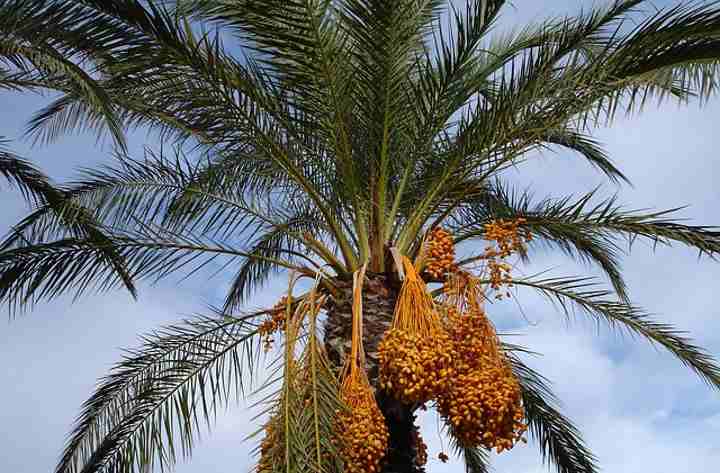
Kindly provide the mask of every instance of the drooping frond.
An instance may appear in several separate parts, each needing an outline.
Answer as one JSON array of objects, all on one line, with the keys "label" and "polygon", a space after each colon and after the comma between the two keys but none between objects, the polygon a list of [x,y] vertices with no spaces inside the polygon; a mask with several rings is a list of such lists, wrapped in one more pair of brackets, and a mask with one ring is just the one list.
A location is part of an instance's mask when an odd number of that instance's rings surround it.
[{"label": "drooping frond", "polygon": [[533,233],[539,242],[555,247],[570,255],[599,265],[609,278],[618,295],[627,300],[626,286],[621,274],[619,258],[625,249],[629,250],[633,242],[643,239],[653,244],[671,245],[677,243],[697,249],[699,253],[715,258],[720,250],[720,228],[682,224],[680,220],[671,218],[679,209],[655,211],[629,210],[618,204],[614,197],[594,202],[597,189],[578,197],[550,198],[535,201],[528,192],[514,192],[499,182],[491,186],[475,203],[458,210],[448,221],[449,228],[453,228],[457,242],[483,237],[484,225],[495,219],[513,219],[523,217],[526,221],[521,225]]},{"label": "drooping frond", "polygon": [[[143,225],[161,224],[171,229],[179,229],[216,238],[236,238],[260,227],[274,225],[276,219],[283,222],[289,213],[303,207],[302,202],[294,202],[289,199],[273,199],[244,189],[243,175],[231,174],[227,168],[217,169],[189,161],[181,154],[170,157],[147,150],[144,160],[135,160],[121,156],[114,166],[85,171],[79,180],[67,187],[65,194],[68,201],[93,213],[95,218],[105,226],[118,230],[131,230]],[[62,237],[63,233],[57,231],[56,218],[49,207],[39,209],[34,215],[16,226],[16,234],[26,241],[43,242]],[[229,175],[238,178],[229,186]]]},{"label": "drooping frond", "polygon": [[[112,260],[108,260],[106,252],[110,250],[121,258],[127,275],[132,279],[149,279],[156,282],[182,269],[189,276],[214,264],[239,262],[246,258],[270,260],[262,256],[244,251],[234,246],[211,239],[174,232],[155,226],[142,226],[138,231],[117,233],[104,237],[106,241],[100,242],[91,238],[66,238],[47,243],[36,244],[28,247],[12,248],[0,253],[0,300],[12,306],[21,306],[67,293],[78,296],[89,290],[103,291],[116,287],[123,282],[122,273],[118,273]],[[308,277],[315,277],[315,272],[308,268],[295,265],[281,258],[271,260],[277,266],[294,270]]]},{"label": "drooping frond", "polygon": [[[255,290],[261,287],[278,268],[273,261],[284,256],[290,262],[294,262],[299,259],[309,261],[313,270],[322,271],[321,267],[308,255],[303,252],[309,249],[307,236],[316,228],[310,215],[298,215],[260,235],[254,240],[248,252],[250,256],[239,268],[233,279],[231,287],[226,297],[225,306],[226,310],[238,308],[245,299]],[[321,252],[316,258],[322,258]]]},{"label": "drooping frond", "polygon": [[190,455],[201,430],[212,426],[219,410],[245,394],[255,365],[256,353],[260,346],[253,320],[259,313],[236,318],[218,313],[211,317],[199,318],[166,328],[145,337],[141,348],[131,352],[100,383],[92,397],[85,402],[55,473],[87,473],[96,472],[139,473],[172,466],[176,460]]},{"label": "drooping frond", "polygon": [[577,131],[570,129],[558,129],[547,131],[544,135],[540,136],[540,142],[558,146],[577,153],[584,157],[588,163],[600,170],[611,180],[616,183],[622,181],[628,184],[630,181],[612,161],[597,141]]},{"label": "drooping frond", "polygon": [[452,427],[448,427],[448,437],[455,453],[462,458],[465,468],[466,473],[488,473],[491,471],[488,451],[479,447],[474,447],[466,446],[459,442],[452,432]]},{"label": "drooping frond", "polygon": [[[317,319],[325,299],[318,291],[319,286],[317,279],[313,288],[297,305],[287,303],[283,311],[285,316],[285,334],[282,355],[282,378],[270,384],[265,390],[279,383],[279,389],[266,401],[268,405],[264,413],[268,418],[264,427],[253,436],[264,432],[265,436],[260,446],[260,458],[257,470],[264,473],[314,472],[319,473],[340,471],[339,445],[337,441],[336,426],[339,412],[344,408],[340,400],[339,385],[318,335]],[[286,302],[292,300],[292,293],[296,280],[291,278]]]},{"label": "drooping frond", "polygon": [[322,473],[338,467],[340,461],[338,443],[333,441],[336,435],[338,411],[344,408],[340,400],[339,383],[331,368],[317,331],[316,320],[320,309],[317,295],[310,295],[307,308],[309,321],[307,343],[299,361],[301,367],[297,377],[298,400],[304,404],[289,417],[294,426],[290,440],[294,442],[290,455],[291,461],[298,472],[311,471],[317,473]]},{"label": "drooping frond", "polygon": [[30,163],[19,156],[13,153],[6,148],[6,141],[0,136],[0,176],[4,177],[11,186],[19,190],[27,202],[32,205],[38,205],[52,200],[59,192],[57,189],[53,188],[47,177]]},{"label": "drooping frond", "polygon": [[533,288],[559,306],[568,317],[572,315],[578,310],[593,318],[597,322],[603,322],[619,332],[641,337],[656,345],[664,348],[676,357],[686,366],[692,369],[702,379],[712,387],[720,390],[720,366],[712,356],[696,345],[681,331],[669,324],[655,321],[644,311],[628,303],[612,300],[609,292],[599,288],[592,278],[548,278],[544,279],[515,279],[512,283],[520,287]]},{"label": "drooping frond", "polygon": [[[135,297],[136,293],[134,284],[121,257],[109,244],[108,236],[100,227],[97,221],[91,217],[87,210],[72,204],[69,200],[65,190],[54,186],[45,175],[20,157],[2,148],[4,142],[0,140],[0,175],[6,178],[9,182],[20,190],[28,203],[41,209],[30,215],[29,220],[39,213],[52,216],[54,227],[68,235],[85,239],[89,245],[96,245],[99,250],[97,256],[99,261],[114,273],[120,283]],[[34,241],[28,239],[14,227],[7,238],[0,246],[0,258],[7,251],[15,247],[24,246]],[[21,277],[19,273],[9,272],[0,275],[0,279],[4,284]],[[20,309],[26,300],[15,299],[10,310]],[[22,221],[18,227],[23,226]]]},{"label": "drooping frond", "polygon": [[586,447],[577,429],[558,409],[558,402],[552,392],[546,379],[523,363],[517,356],[511,354],[510,359],[513,370],[519,381],[523,392],[523,404],[531,434],[537,442],[545,461],[554,465],[557,473],[596,473],[598,469],[595,456]]},{"label": "drooping frond", "polygon": [[[8,70],[0,70],[8,81],[7,86],[17,89],[60,91],[75,94],[96,117],[94,129],[109,132],[118,145],[125,147],[125,139],[116,108],[107,91],[97,80],[98,68],[92,63],[115,48],[127,46],[132,40],[132,36],[124,32],[118,25],[93,15],[85,6],[74,2],[53,2],[26,0],[4,0],[0,5],[0,31],[4,32],[0,40],[0,65],[8,65]],[[49,130],[46,137],[52,139],[59,130]],[[4,82],[0,77],[0,85]]]},{"label": "drooping frond", "polygon": [[[489,188],[478,198],[478,202],[460,209],[446,221],[449,228],[453,228],[458,242],[480,238],[484,233],[484,225],[495,219],[510,219],[523,218],[527,215],[529,220],[521,225],[531,231],[535,242],[559,249],[570,256],[585,262],[597,264],[607,275],[617,294],[622,298],[627,298],[627,290],[620,266],[621,247],[616,239],[620,237],[610,231],[593,228],[583,228],[573,225],[573,220],[569,218],[561,219],[564,223],[556,227],[547,228],[541,223],[548,200],[534,205],[531,197],[528,193],[512,192],[499,183]],[[474,255],[463,261],[461,265],[473,263],[476,259]]]},{"label": "drooping frond", "polygon": [[327,245],[328,230],[312,207],[287,197],[281,198],[256,196],[227,184],[227,173],[201,167],[177,156],[174,160],[150,153],[143,162],[123,158],[116,167],[88,172],[65,193],[64,213],[59,214],[49,205],[40,208],[17,225],[3,245],[5,249],[22,247],[29,242],[39,245],[76,236],[63,224],[71,217],[78,216],[71,209],[84,212],[92,208],[92,217],[113,233],[147,231],[158,224],[167,232],[177,232],[211,241],[219,241],[236,246],[236,242],[243,244],[248,258],[238,269],[229,294],[226,308],[236,307],[250,289],[256,288],[273,272],[278,270],[277,261],[308,266],[315,269],[328,264],[333,272],[342,273],[344,268]]}]

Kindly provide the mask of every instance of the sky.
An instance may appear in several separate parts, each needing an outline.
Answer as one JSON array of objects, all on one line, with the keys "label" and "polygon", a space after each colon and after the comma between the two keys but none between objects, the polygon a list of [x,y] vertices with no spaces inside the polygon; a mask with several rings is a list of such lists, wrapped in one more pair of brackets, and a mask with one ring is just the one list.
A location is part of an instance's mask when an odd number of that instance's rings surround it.
[{"label": "sky", "polygon": [[[720,464],[720,395],[668,354],[637,339],[622,337],[579,316],[569,323],[551,306],[529,292],[517,294],[522,311],[511,300],[491,306],[488,310],[499,331],[512,333],[512,340],[542,354],[528,362],[550,379],[567,415],[577,424],[605,473],[658,473],[707,471],[708,466]],[[143,286],[137,302],[122,292],[88,296],[74,303],[66,299],[40,305],[21,318],[0,322],[0,473],[51,472],[82,402],[90,395],[95,384],[122,355],[122,348],[138,347],[138,335],[203,311],[208,303],[218,303],[225,287],[223,279],[195,279],[179,284],[170,282],[151,287]],[[507,175],[517,187],[531,186],[539,197],[582,193],[601,184],[604,195],[617,194],[626,207],[663,209],[689,205],[677,215],[694,224],[720,224],[720,197],[715,180],[720,175],[719,148],[720,97],[700,108],[696,103],[684,108],[671,104],[648,108],[642,116],[619,120],[594,134],[633,183],[635,187],[607,185],[601,175],[570,153],[545,153]],[[681,247],[657,248],[639,241],[623,261],[632,300],[660,319],[689,332],[694,340],[716,356],[720,356],[719,292],[720,263],[698,258],[695,252]],[[13,139],[13,149],[33,161],[59,182],[77,176],[77,167],[109,162],[109,146],[98,145],[92,136],[68,136],[53,144],[34,147],[21,137],[24,123],[47,99],[3,92],[0,96],[0,134]],[[249,471],[253,444],[241,440],[258,426],[243,403],[229,408],[195,450],[192,460],[175,468],[180,473]],[[560,13],[571,13],[591,2],[517,0],[505,14],[503,26]],[[496,472],[535,473],[548,471],[532,442],[491,458]],[[554,275],[597,274],[590,268],[577,264],[559,254],[538,251],[521,271],[528,274],[551,268]],[[436,421],[430,413],[422,418],[423,435],[429,445],[428,473],[462,472],[456,460],[444,465],[436,458],[442,447]],[[27,211],[19,195],[0,183],[0,233],[5,231]],[[253,300],[253,306],[270,306],[281,293],[285,280],[277,279]],[[156,140],[137,133],[132,136],[132,149],[137,153],[144,144],[157,145]]]}]

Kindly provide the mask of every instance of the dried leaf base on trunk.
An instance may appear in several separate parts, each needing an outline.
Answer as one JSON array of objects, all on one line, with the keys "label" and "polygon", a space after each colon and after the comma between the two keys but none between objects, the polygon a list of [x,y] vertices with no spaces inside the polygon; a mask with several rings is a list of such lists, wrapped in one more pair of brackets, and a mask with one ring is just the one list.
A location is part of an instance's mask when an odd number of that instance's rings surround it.
[{"label": "dried leaf base on trunk", "polygon": [[[363,290],[363,339],[365,350],[368,376],[372,386],[376,389],[378,378],[378,346],[384,334],[392,324],[393,314],[399,289],[399,282],[385,275],[368,273]],[[394,399],[376,391],[378,404],[386,420],[390,436],[387,456],[382,473],[420,473],[424,470],[416,464],[417,448],[415,444],[414,406],[405,405]],[[335,281],[338,291],[337,297],[328,302],[324,341],[328,356],[338,373],[344,364],[346,354],[350,353],[352,329],[352,281]]]}]

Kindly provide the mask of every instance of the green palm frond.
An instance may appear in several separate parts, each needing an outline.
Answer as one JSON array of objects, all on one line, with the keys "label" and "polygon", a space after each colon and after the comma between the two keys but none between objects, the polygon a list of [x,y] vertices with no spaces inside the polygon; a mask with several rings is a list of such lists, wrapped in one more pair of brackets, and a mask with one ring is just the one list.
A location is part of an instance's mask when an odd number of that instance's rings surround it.
[{"label": "green palm frond", "polygon": [[10,185],[19,190],[27,202],[32,205],[38,205],[53,200],[55,196],[59,191],[53,187],[49,181],[48,177],[36,168],[29,162],[8,150],[6,146],[7,141],[0,137],[0,176],[4,177]]},{"label": "green palm frond", "polygon": [[[582,78],[553,78],[548,76],[550,69],[564,71],[557,63],[573,54],[585,57],[590,46],[599,40],[602,30],[618,22],[619,17],[640,2],[618,2],[608,9],[598,9],[578,18],[549,21],[538,28],[529,28],[489,49],[486,55],[489,62],[478,67],[478,76],[473,79],[481,97],[473,103],[459,103],[452,112],[460,115],[449,133],[442,126],[435,137],[439,146],[432,161],[428,161],[427,170],[421,174],[423,191],[418,197],[408,196],[411,200],[404,207],[413,210],[413,216],[408,218],[407,235],[417,233],[420,226],[444,201],[452,186],[448,183],[481,184],[488,177],[510,165],[531,148],[542,143],[544,138],[563,135],[574,114],[554,118],[548,114],[557,106],[557,113],[566,112],[567,103],[554,102],[558,90],[568,91],[568,99],[580,104],[582,99],[573,88],[575,79],[579,82]],[[590,153],[585,141],[584,154],[594,164],[617,178],[617,169],[595,151]],[[471,175],[475,182],[467,182]]]},{"label": "green palm frond", "polygon": [[170,229],[181,229],[186,232],[226,240],[246,234],[249,229],[265,228],[283,220],[293,208],[260,195],[247,193],[240,181],[233,187],[226,185],[227,180],[237,176],[236,182],[246,177],[239,173],[227,176],[228,169],[216,169],[189,160],[178,150],[171,156],[147,150],[143,160],[135,160],[125,157],[119,159],[116,166],[86,171],[81,179],[72,184],[72,197],[81,205],[92,208],[104,224],[116,228],[134,229],[136,220],[145,224],[158,223]]},{"label": "green palm frond", "polygon": [[[188,26],[171,18],[165,11],[154,8],[149,12],[136,5],[126,10],[113,12],[113,17],[122,18],[145,35],[140,43],[122,51],[122,64],[105,63],[105,76],[101,83],[114,99],[122,101],[121,96],[136,97],[141,90],[144,98],[136,103],[139,109],[128,103],[123,114],[128,124],[158,124],[162,130],[176,130],[181,136],[194,136],[194,128],[200,133],[199,139],[209,138],[213,146],[226,145],[253,137],[253,146],[257,146],[283,171],[288,172],[307,186],[307,179],[287,155],[286,144],[281,144],[278,126],[283,122],[288,123],[286,108],[269,90],[270,84],[261,77],[263,73],[250,65],[244,66],[225,53],[218,38],[206,36],[196,38]],[[87,101],[76,94],[69,94],[53,103],[33,121],[38,126],[47,126],[51,130],[76,126],[92,126],[98,117],[87,109]],[[216,126],[220,123],[236,123],[234,136],[229,136]],[[193,70],[201,75],[196,82],[188,80],[188,70]],[[311,194],[317,193],[314,189],[305,189]],[[99,15],[109,15],[100,8]],[[152,50],[156,50],[157,54],[148,54]]]},{"label": "green palm frond", "polygon": [[[338,381],[331,368],[317,331],[317,317],[320,311],[321,300],[317,291],[319,281],[298,305],[286,304],[286,329],[282,351],[282,378],[263,387],[267,389],[280,384],[264,412],[268,419],[265,427],[252,436],[271,430],[273,442],[265,445],[265,451],[261,450],[261,462],[266,472],[302,472],[329,473],[342,471],[336,435],[337,414],[343,407],[340,398]],[[288,295],[292,295],[296,280],[291,277]]]},{"label": "green palm frond", "polygon": [[[292,263],[299,259],[309,262],[314,270],[321,270],[320,265],[302,252],[309,250],[303,239],[303,234],[312,232],[316,227],[311,215],[299,215],[259,236],[255,239],[249,252],[253,257],[247,258],[238,270],[226,297],[225,310],[234,310],[240,307],[243,301],[264,284],[272,274],[277,272],[278,268],[272,261],[284,256],[288,261]],[[323,255],[318,255],[321,259]]]},{"label": "green palm frond", "polygon": [[[371,250],[377,270],[383,268],[384,245],[392,243],[407,250],[423,227],[445,205],[459,183],[476,188],[496,172],[517,161],[529,150],[550,142],[576,150],[614,179],[624,178],[595,143],[582,133],[585,113],[612,108],[607,103],[659,85],[645,76],[651,72],[666,77],[681,74],[682,64],[641,73],[627,69],[634,52],[649,41],[674,48],[678,37],[691,38],[682,46],[695,65],[693,51],[712,51],[712,39],[696,32],[715,29],[717,20],[711,7],[684,7],[665,10],[633,30],[622,27],[622,19],[644,3],[639,1],[616,2],[572,18],[554,19],[493,44],[485,38],[504,2],[469,1],[464,12],[450,11],[456,40],[435,37],[436,56],[430,53],[429,32],[443,10],[443,2],[399,2],[391,6],[364,1],[291,3],[281,16],[274,4],[259,7],[251,2],[179,2],[170,6],[179,12],[230,26],[252,43],[245,61],[233,59],[217,35],[195,34],[188,24],[162,7],[129,1],[121,8],[90,1],[82,6],[126,34],[131,46],[121,51],[103,49],[101,85],[119,108],[126,124],[147,124],[183,139],[193,137],[206,146],[226,153],[241,152],[270,164],[276,179],[289,179],[319,210],[351,271]],[[67,95],[51,106],[38,122],[57,129],[100,122],[82,97]],[[706,65],[678,88],[711,93],[715,70]],[[475,92],[483,98],[475,103],[469,99]],[[404,100],[426,94],[428,100]],[[411,102],[426,107],[420,114]],[[459,111],[460,122],[449,121]],[[310,134],[317,140],[308,146]]]},{"label": "green palm frond", "polygon": [[[159,126],[161,132],[175,133],[178,138],[196,137],[209,146],[233,149],[250,145],[259,151],[258,155],[274,165],[278,175],[286,176],[303,190],[306,197],[313,201],[323,215],[347,262],[352,265],[354,254],[332,210],[336,205],[333,195],[322,191],[322,184],[314,181],[327,173],[327,167],[313,166],[316,175],[307,174],[305,154],[316,150],[305,148],[306,142],[296,138],[293,128],[296,112],[290,109],[286,93],[276,90],[267,75],[249,60],[245,65],[226,54],[218,36],[196,37],[188,24],[169,15],[167,11],[152,5],[146,11],[137,3],[126,9],[105,11],[108,7],[92,5],[99,13],[125,21],[144,36],[137,46],[127,48],[120,53],[117,64],[106,62],[103,71],[108,77],[101,83],[112,97],[122,102],[122,96],[136,97],[141,93],[142,99],[124,105],[125,124]],[[69,94],[59,99],[36,117],[34,124],[52,129],[90,126],[97,121],[97,115],[87,108],[87,101],[77,95]],[[350,180],[335,180],[335,186],[346,185]]]},{"label": "green palm frond", "polygon": [[488,456],[487,452],[476,447],[472,448],[465,447],[462,450],[466,471],[468,473],[489,473],[490,469]]},{"label": "green palm frond", "polygon": [[326,74],[335,61],[331,53],[345,54],[338,46],[340,32],[332,20],[337,16],[336,5],[326,0],[296,1],[268,1],[261,4],[247,0],[237,1],[175,0],[169,2],[176,11],[193,19],[207,21],[230,29],[261,61],[270,65],[280,73],[286,85],[293,84],[315,94],[326,94],[328,89],[323,89],[317,81],[320,75],[324,81],[333,81]]},{"label": "green palm frond", "polygon": [[46,78],[36,73],[24,71],[17,72],[4,70],[0,67],[0,90],[15,92],[37,92],[47,88]]},{"label": "green palm frond", "polygon": [[20,248],[12,248],[0,253],[0,299],[14,308],[73,292],[76,298],[88,290],[104,291],[116,287],[124,282],[122,275],[117,272],[113,260],[108,260],[107,251],[118,255],[131,279],[148,279],[155,281],[165,278],[182,269],[188,276],[219,263],[230,264],[247,258],[267,260],[280,267],[296,271],[308,277],[315,277],[315,272],[308,268],[295,265],[284,259],[271,259],[239,249],[231,245],[210,239],[173,232],[161,227],[144,225],[138,231],[117,233],[107,236],[103,243],[91,238],[67,238]]},{"label": "green palm frond", "polygon": [[480,447],[472,447],[464,445],[456,439],[452,431],[452,426],[447,426],[447,432],[452,448],[457,455],[461,457],[465,466],[466,473],[490,473],[490,464],[489,453],[487,450]]},{"label": "green palm frond", "polygon": [[458,242],[482,237],[484,230],[483,225],[497,218],[513,219],[521,217],[528,220],[522,225],[542,242],[558,248],[568,254],[599,265],[609,278],[618,295],[627,301],[626,285],[622,277],[619,258],[623,251],[639,239],[646,239],[654,245],[660,244],[670,246],[677,243],[696,249],[701,253],[714,259],[720,250],[720,230],[714,227],[687,225],[670,217],[680,209],[654,211],[628,210],[618,204],[615,197],[594,202],[597,189],[578,197],[550,198],[534,200],[528,192],[517,192],[498,182],[487,188],[476,204],[469,205],[455,213],[447,222],[455,233]]},{"label": "green palm frond", "polygon": [[[714,31],[720,24],[717,12],[709,6],[684,7],[659,12],[635,31],[623,35],[616,21],[602,22],[605,15],[594,13],[549,24],[544,31],[545,39],[498,71],[492,79],[494,97],[491,106],[488,100],[481,100],[460,117],[456,133],[449,137],[446,156],[440,163],[446,170],[433,179],[431,196],[439,191],[448,179],[463,179],[472,176],[480,182],[524,157],[527,151],[542,143],[549,135],[587,129],[602,118],[612,118],[619,104],[626,104],[630,111],[638,109],[638,96],[665,96],[658,92],[661,85],[652,75],[671,76],[671,80],[679,83],[676,88],[687,89],[681,97],[684,101],[692,93],[706,97],[713,92],[718,70],[704,62],[681,64],[658,66],[657,70],[650,69],[637,76],[620,67],[632,61],[642,48],[649,45],[662,57],[675,47],[684,49],[680,55],[706,54],[708,64],[716,64],[719,51],[711,34],[700,36],[697,30]],[[590,56],[586,47],[577,49],[588,41],[596,44]],[[677,37],[689,37],[688,41],[677,42]],[[597,160],[597,152],[588,156]]]},{"label": "green palm frond", "polygon": [[298,472],[309,471],[320,473],[337,469],[340,464],[338,445],[334,442],[336,431],[337,412],[344,408],[340,402],[339,384],[331,368],[318,335],[315,323],[318,308],[309,308],[310,323],[308,329],[308,341],[299,362],[301,368],[296,379],[298,391],[298,399],[303,404],[301,408],[294,409],[290,419],[293,424],[291,439],[292,443],[290,457]]},{"label": "green palm frond", "polygon": [[203,426],[211,427],[220,408],[245,395],[260,345],[253,321],[260,313],[239,317],[232,317],[218,313],[211,317],[202,317],[163,329],[146,337],[140,349],[130,352],[99,385],[92,397],[85,402],[61,459],[55,469],[56,473],[97,472],[145,472],[151,466],[166,467],[173,465],[176,459],[189,456]]},{"label": "green palm frond", "polygon": [[[42,89],[66,92],[71,92],[81,99],[85,105],[96,117],[96,128],[99,132],[108,131],[119,146],[125,147],[124,133],[115,107],[106,89],[101,86],[97,79],[97,70],[89,60],[88,50],[93,49],[92,55],[96,58],[108,53],[115,41],[125,41],[131,39],[113,25],[92,17],[83,5],[21,0],[8,0],[0,3],[0,30],[4,33],[0,41],[0,62],[11,65],[7,78],[14,88]],[[57,130],[50,130],[46,137],[51,139]],[[35,132],[37,128],[31,123],[28,131]]]},{"label": "green palm frond", "polygon": [[[117,167],[85,172],[84,179],[76,183],[65,193],[63,212],[58,214],[50,204],[40,208],[19,224],[3,244],[4,249],[14,249],[10,255],[19,255],[24,244],[46,245],[41,251],[46,264],[49,251],[65,251],[70,238],[78,237],[66,225],[67,220],[78,220],[86,209],[93,209],[92,218],[117,235],[130,231],[130,239],[139,236],[148,243],[157,235],[153,229],[157,225],[174,240],[178,232],[196,242],[190,245],[197,251],[202,251],[198,238],[210,243],[215,248],[235,246],[232,241],[243,241],[247,249],[241,252],[248,257],[240,266],[228,298],[228,307],[236,306],[249,291],[279,268],[276,263],[289,264],[284,268],[297,268],[308,263],[312,269],[320,266],[308,255],[313,255],[340,274],[345,269],[321,240],[329,233],[320,216],[298,203],[250,197],[253,201],[247,201],[244,190],[221,185],[228,179],[226,169],[222,172],[208,171],[177,156],[172,160],[150,153],[144,161],[121,160]],[[59,260],[54,268],[64,275],[63,286],[55,288],[62,293],[77,283],[82,287],[84,276],[92,273],[101,262],[90,256],[95,253],[86,240],[73,241],[77,263],[72,273],[65,272]],[[16,266],[19,271],[25,271],[25,280],[34,278],[26,260]],[[102,247],[110,248],[114,243],[109,239]],[[43,272],[41,278],[48,278],[48,272]],[[224,264],[233,263],[233,257]],[[160,278],[168,273],[163,270]]]},{"label": "green palm frond", "polygon": [[629,179],[612,162],[610,158],[600,146],[598,142],[583,134],[572,130],[549,130],[544,136],[540,136],[540,140],[551,145],[556,145],[578,153],[584,157],[590,164],[599,169],[609,178],[616,183],[622,181],[626,183],[630,183]]},{"label": "green palm frond", "polygon": [[523,403],[530,433],[539,444],[544,460],[554,465],[557,473],[594,473],[598,472],[597,460],[584,444],[579,432],[575,426],[558,411],[558,402],[551,390],[548,381],[541,375],[523,363],[517,356],[511,355],[510,359],[513,370],[519,381],[522,389]]},{"label": "green palm frond", "polygon": [[[405,102],[413,104],[412,108],[405,112],[405,133],[411,136],[398,142],[393,152],[402,157],[394,166],[393,173],[396,177],[388,180],[389,192],[393,200],[387,220],[393,225],[397,219],[406,220],[403,210],[412,207],[421,200],[416,194],[421,187],[415,187],[411,184],[424,184],[423,171],[416,168],[429,165],[434,169],[438,168],[433,151],[436,139],[445,132],[453,115],[465,105],[473,94],[478,93],[487,77],[467,79],[470,73],[483,56],[479,54],[481,41],[494,23],[505,1],[493,1],[479,0],[468,2],[463,13],[451,5],[450,19],[452,23],[450,30],[457,32],[457,38],[449,39],[443,37],[443,31],[434,31],[432,38],[435,51],[425,50],[415,66],[417,78],[405,84]],[[396,234],[389,229],[385,231],[387,237]]]},{"label": "green palm frond", "polygon": [[[98,223],[85,209],[73,204],[69,199],[65,190],[54,186],[47,177],[30,163],[3,148],[4,141],[0,140],[0,175],[6,178],[10,183],[19,189],[29,204],[40,208],[24,220],[34,220],[34,216],[40,213],[52,216],[54,228],[63,233],[75,237],[84,238],[89,245],[95,245],[98,249],[97,258],[112,271],[119,281],[132,295],[136,297],[136,289],[123,260],[111,245],[106,232],[101,229]],[[9,250],[31,244],[34,240],[29,240],[17,229],[25,226],[22,221],[18,227],[13,228],[10,234],[0,246],[0,255]],[[20,275],[11,270],[0,275],[0,279],[3,283],[12,284]],[[12,303],[11,313],[20,308],[23,303],[16,299]],[[4,288],[0,293],[5,293]]]},{"label": "green palm frond", "polygon": [[619,332],[641,337],[653,344],[664,348],[676,357],[686,366],[691,369],[712,388],[720,389],[720,367],[711,355],[696,345],[681,331],[669,324],[653,321],[648,314],[639,308],[627,303],[614,301],[609,292],[599,288],[592,278],[548,278],[539,280],[527,279],[513,279],[513,284],[522,287],[533,288],[559,306],[568,317],[572,315],[578,310],[588,315],[598,322],[603,322]]}]

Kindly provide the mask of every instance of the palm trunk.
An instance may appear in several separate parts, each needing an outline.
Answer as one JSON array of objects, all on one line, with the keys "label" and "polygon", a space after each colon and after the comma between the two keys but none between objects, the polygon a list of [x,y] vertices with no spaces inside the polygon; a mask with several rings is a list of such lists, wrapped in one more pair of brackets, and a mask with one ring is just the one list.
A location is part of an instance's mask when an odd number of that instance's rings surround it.
[{"label": "palm trunk", "polygon": [[[399,283],[383,274],[368,274],[363,290],[363,339],[366,357],[368,376],[373,387],[377,387],[378,373],[377,348],[384,334],[390,326],[399,289]],[[405,405],[377,390],[376,397],[379,406],[385,417],[390,436],[387,456],[382,473],[419,473],[425,470],[416,464],[417,448],[415,444],[414,406]],[[325,345],[329,358],[338,371],[342,368],[346,355],[350,350],[352,310],[352,282],[337,281],[338,295],[328,307],[328,316],[325,326]]]}]

